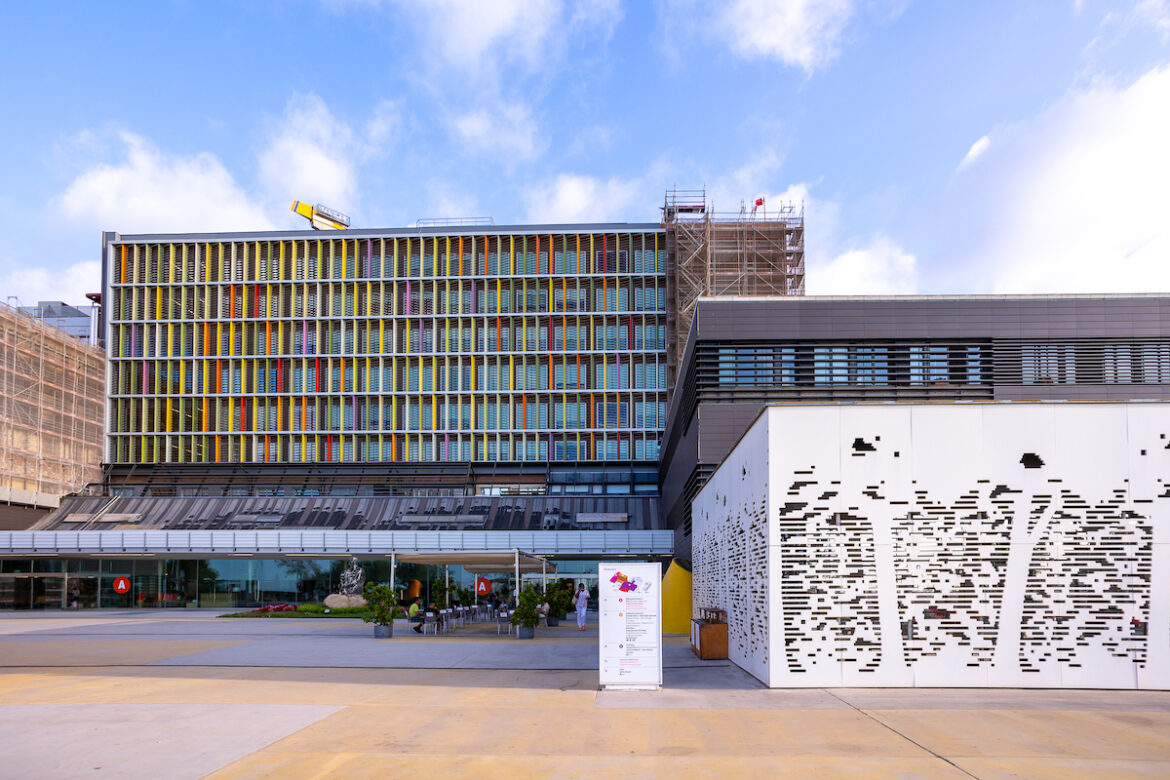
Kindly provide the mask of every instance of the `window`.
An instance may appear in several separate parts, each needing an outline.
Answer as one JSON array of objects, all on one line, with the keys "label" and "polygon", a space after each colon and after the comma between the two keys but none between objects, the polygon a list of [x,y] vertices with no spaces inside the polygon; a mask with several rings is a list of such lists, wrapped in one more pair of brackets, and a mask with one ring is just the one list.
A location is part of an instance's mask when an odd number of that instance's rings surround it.
[{"label": "window", "polygon": [[767,347],[731,346],[733,347],[720,347],[718,367],[720,384],[727,385],[768,386],[774,383],[773,348]]},{"label": "window", "polygon": [[886,347],[858,347],[856,351],[856,380],[859,385],[884,385],[889,383],[889,370],[888,351]]},{"label": "window", "polygon": [[1025,384],[1046,384],[1075,383],[1075,360],[1072,347],[1060,345],[1022,345],[1021,350],[1021,381]]},{"label": "window", "polygon": [[930,345],[912,345],[910,349],[910,382],[915,385],[930,384],[944,384],[949,382],[947,354],[946,346]]}]

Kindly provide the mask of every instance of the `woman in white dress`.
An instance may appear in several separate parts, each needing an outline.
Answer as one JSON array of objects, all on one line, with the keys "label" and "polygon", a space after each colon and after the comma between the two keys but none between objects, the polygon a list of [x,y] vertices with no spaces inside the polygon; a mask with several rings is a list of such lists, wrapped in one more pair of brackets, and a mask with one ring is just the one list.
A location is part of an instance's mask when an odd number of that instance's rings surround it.
[{"label": "woman in white dress", "polygon": [[578,630],[584,631],[586,622],[586,611],[589,598],[589,593],[582,582],[579,587],[574,599],[576,607]]}]

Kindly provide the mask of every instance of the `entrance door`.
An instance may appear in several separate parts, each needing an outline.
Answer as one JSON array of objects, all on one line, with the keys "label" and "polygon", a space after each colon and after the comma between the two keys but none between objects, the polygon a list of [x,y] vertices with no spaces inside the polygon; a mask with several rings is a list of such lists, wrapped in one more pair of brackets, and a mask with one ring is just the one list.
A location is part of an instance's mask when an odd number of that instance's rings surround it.
[{"label": "entrance door", "polygon": [[65,576],[60,574],[16,574],[0,576],[0,608],[9,609],[60,609],[65,605]]},{"label": "entrance door", "polygon": [[32,604],[31,593],[31,583],[28,575],[17,574],[0,576],[0,609],[30,609]]},{"label": "entrance door", "polygon": [[35,575],[31,578],[32,584],[32,609],[61,609],[65,607],[65,596],[66,592],[64,575]]},{"label": "entrance door", "polygon": [[97,608],[99,601],[99,578],[95,575],[81,576],[72,578],[71,582],[76,582],[79,587],[79,604],[80,608]]}]

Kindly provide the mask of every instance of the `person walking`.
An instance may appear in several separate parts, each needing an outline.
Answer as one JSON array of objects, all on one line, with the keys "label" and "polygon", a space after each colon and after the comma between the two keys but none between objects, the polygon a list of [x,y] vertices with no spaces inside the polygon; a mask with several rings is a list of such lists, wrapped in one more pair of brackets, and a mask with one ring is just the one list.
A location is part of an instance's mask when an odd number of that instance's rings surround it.
[{"label": "person walking", "polygon": [[589,593],[584,584],[580,583],[574,598],[576,608],[578,627],[578,631],[584,631],[586,622],[586,613],[589,597]]}]

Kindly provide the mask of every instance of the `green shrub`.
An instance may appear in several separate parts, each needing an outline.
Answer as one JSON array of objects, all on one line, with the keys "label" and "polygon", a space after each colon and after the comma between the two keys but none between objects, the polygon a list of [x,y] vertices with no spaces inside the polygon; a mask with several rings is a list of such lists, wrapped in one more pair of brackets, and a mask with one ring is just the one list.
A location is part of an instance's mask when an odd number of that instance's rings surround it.
[{"label": "green shrub", "polygon": [[565,588],[557,586],[551,586],[547,597],[550,607],[550,614],[559,617],[566,614],[572,610],[572,598],[569,592]]},{"label": "green shrub", "polygon": [[518,603],[511,619],[511,624],[534,629],[539,623],[541,618],[538,608],[542,600],[535,587],[529,585],[519,594]]},{"label": "green shrub", "polygon": [[297,612],[301,613],[324,614],[326,609],[324,605],[312,603],[314,604],[300,604],[297,608]]},{"label": "green shrub", "polygon": [[396,595],[389,585],[367,582],[363,595],[367,602],[367,607],[362,617],[363,621],[381,626],[392,625],[395,609],[397,605]]}]

